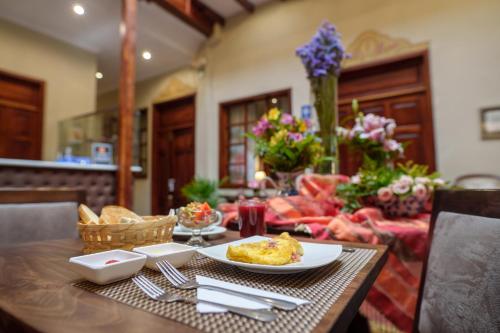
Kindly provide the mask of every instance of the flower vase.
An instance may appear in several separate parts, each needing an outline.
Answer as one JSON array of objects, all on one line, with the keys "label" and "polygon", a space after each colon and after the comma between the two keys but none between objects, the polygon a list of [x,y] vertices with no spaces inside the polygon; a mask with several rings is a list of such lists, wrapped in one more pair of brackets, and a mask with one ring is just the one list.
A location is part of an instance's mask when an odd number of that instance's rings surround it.
[{"label": "flower vase", "polygon": [[277,179],[278,191],[277,196],[288,196],[297,195],[298,193],[295,187],[295,183],[298,176],[299,176],[303,173],[303,169],[299,171],[291,172],[275,172]]},{"label": "flower vase", "polygon": [[314,104],[318,118],[319,128],[319,133],[324,151],[324,156],[318,167],[318,172],[322,174],[335,174],[339,172],[338,142],[336,135],[336,129],[338,125],[338,78],[332,74],[315,78],[311,78],[312,87],[312,91],[314,98]]}]

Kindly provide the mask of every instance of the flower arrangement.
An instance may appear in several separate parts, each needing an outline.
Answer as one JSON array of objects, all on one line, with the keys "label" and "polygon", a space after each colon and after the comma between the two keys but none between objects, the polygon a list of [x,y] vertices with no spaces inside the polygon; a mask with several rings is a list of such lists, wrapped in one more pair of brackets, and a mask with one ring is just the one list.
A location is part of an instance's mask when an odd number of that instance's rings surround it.
[{"label": "flower arrangement", "polygon": [[340,35],[334,26],[328,22],[324,22],[319,29],[310,42],[297,49],[296,54],[301,60],[306,70],[311,85],[311,89],[314,96],[314,105],[318,117],[319,125],[319,134],[326,155],[321,164],[320,172],[327,173],[338,171],[338,161],[336,161],[338,152],[335,131],[338,121],[337,82],[341,72],[341,64],[342,60],[348,57],[342,44]]},{"label": "flower arrangement", "polygon": [[309,131],[310,127],[309,122],[298,119],[290,114],[281,112],[278,108],[273,108],[267,114],[263,115],[247,136],[256,141],[256,155],[262,158],[263,162],[276,172],[292,172],[301,170],[307,167],[316,165],[323,155],[323,151],[319,140],[314,134]]},{"label": "flower arrangement", "polygon": [[[382,209],[388,215],[414,215],[421,210],[426,202],[431,198],[432,194],[437,187],[446,186],[446,183],[440,178],[438,173],[429,174],[427,166],[415,164],[411,161],[404,164],[399,164],[394,168],[389,168],[385,166],[376,167],[372,164],[369,168],[360,170],[356,175],[352,176],[349,183],[342,184],[337,187],[337,193],[344,201],[344,210],[349,211],[353,211],[361,207],[365,204],[375,205]],[[411,202],[416,203],[417,209],[411,210]],[[406,203],[406,207],[396,207],[400,203]],[[394,208],[392,212],[389,210]]]},{"label": "flower arrangement", "polygon": [[376,163],[377,168],[394,161],[395,159],[404,157],[404,146],[393,138],[396,127],[396,122],[392,119],[370,114],[365,115],[359,111],[357,100],[353,100],[353,111],[355,115],[354,126],[351,128],[337,127],[337,133],[340,143],[345,143],[352,150],[361,152],[363,155],[363,160],[364,164],[369,163],[367,159]]}]

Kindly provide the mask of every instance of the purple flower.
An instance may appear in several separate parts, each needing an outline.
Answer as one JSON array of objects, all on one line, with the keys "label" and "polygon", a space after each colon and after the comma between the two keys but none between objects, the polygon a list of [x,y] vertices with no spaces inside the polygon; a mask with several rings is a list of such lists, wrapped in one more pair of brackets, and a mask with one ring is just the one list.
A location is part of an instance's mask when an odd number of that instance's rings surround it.
[{"label": "purple flower", "polygon": [[268,120],[263,118],[253,127],[252,131],[254,135],[259,136],[263,135],[266,131],[268,129],[272,127]]},{"label": "purple flower", "polygon": [[300,57],[307,71],[309,77],[320,77],[332,74],[336,76],[340,76],[341,66],[341,61],[348,56],[345,51],[340,39],[340,35],[334,26],[328,22],[325,21],[309,43],[301,47],[296,50],[296,55]]},{"label": "purple flower", "polygon": [[294,121],[293,116],[287,113],[283,113],[280,120],[281,124],[288,125],[294,124],[293,123]]},{"label": "purple flower", "polygon": [[303,139],[303,135],[300,133],[295,133],[291,132],[289,133],[288,134],[288,138],[295,142],[300,141]]}]

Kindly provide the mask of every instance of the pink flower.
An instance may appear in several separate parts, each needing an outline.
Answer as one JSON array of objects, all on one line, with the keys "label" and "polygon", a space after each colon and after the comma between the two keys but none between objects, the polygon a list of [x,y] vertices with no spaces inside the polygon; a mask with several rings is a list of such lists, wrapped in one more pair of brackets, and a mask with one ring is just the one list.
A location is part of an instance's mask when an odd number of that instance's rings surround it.
[{"label": "pink flower", "polygon": [[446,184],[444,180],[440,178],[437,178],[433,180],[434,185],[439,186],[444,186]]},{"label": "pink flower", "polygon": [[266,131],[267,129],[271,128],[271,125],[267,119],[262,118],[253,128],[252,131],[254,135],[259,136],[263,135]]},{"label": "pink flower", "polygon": [[403,194],[407,193],[410,189],[410,185],[399,181],[397,181],[397,182],[391,185],[391,187],[392,191],[396,194]]},{"label": "pink flower", "polygon": [[424,199],[427,195],[427,189],[425,185],[421,184],[418,184],[413,187],[413,191],[412,191],[415,196],[420,199]]},{"label": "pink flower", "polygon": [[392,119],[388,119],[387,123],[385,125],[385,129],[388,136],[392,136],[394,133],[395,127],[396,129],[396,124],[394,120]]},{"label": "pink flower", "polygon": [[281,124],[288,125],[294,124],[293,123],[294,121],[293,116],[287,113],[283,113],[280,120]]},{"label": "pink flower", "polygon": [[351,182],[351,183],[355,184],[359,184],[361,181],[360,177],[359,175],[356,175],[352,176],[350,180]]},{"label": "pink flower", "polygon": [[300,141],[303,139],[303,135],[300,133],[295,133],[291,132],[289,133],[288,134],[288,138],[295,142]]},{"label": "pink flower", "polygon": [[368,132],[378,128],[381,128],[385,119],[384,117],[381,117],[370,113],[365,116],[363,120],[364,129]]},{"label": "pink flower", "polygon": [[400,177],[399,180],[400,183],[408,185],[412,185],[413,183],[413,179],[412,177],[407,175],[404,175]]},{"label": "pink flower", "polygon": [[383,128],[379,128],[372,130],[369,134],[370,139],[375,140],[373,141],[383,142],[385,138],[385,133]]},{"label": "pink flower", "polygon": [[394,151],[402,151],[402,147],[400,143],[399,143],[395,140],[391,139],[384,141],[384,150],[387,151],[393,152]]},{"label": "pink flower", "polygon": [[415,179],[415,183],[418,184],[425,184],[423,185],[430,183],[430,179],[427,177],[416,177]]},{"label": "pink flower", "polygon": [[386,187],[381,187],[383,188],[378,189],[377,194],[378,199],[383,202],[389,201],[392,198],[393,194],[392,190],[390,188]]}]

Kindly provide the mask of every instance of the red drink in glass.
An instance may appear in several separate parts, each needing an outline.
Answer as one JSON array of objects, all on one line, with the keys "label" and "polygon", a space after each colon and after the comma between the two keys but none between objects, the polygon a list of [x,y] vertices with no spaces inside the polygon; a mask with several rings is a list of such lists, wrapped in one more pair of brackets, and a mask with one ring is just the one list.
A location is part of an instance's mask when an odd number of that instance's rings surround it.
[{"label": "red drink in glass", "polygon": [[243,200],[239,202],[239,219],[240,237],[248,237],[256,235],[265,235],[265,221],[264,219],[266,207],[265,202],[255,199],[249,200]]}]

